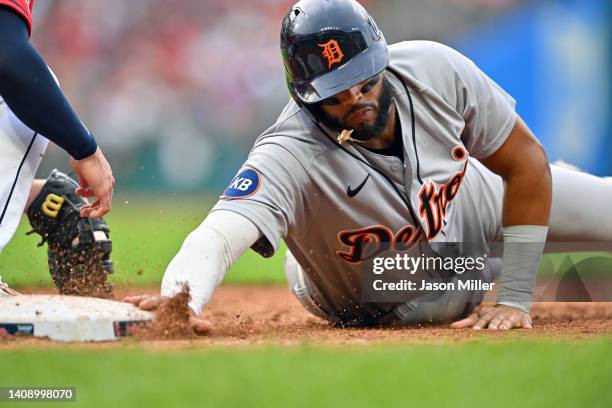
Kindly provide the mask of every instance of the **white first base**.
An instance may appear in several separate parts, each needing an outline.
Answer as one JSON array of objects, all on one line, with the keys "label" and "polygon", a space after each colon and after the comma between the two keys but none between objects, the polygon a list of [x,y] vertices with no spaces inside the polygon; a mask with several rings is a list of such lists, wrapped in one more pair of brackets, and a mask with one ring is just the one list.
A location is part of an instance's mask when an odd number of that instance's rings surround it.
[{"label": "white first base", "polygon": [[46,295],[20,295],[16,296],[0,297],[0,328],[11,334],[18,333],[27,334],[59,341],[111,341],[125,335],[129,326],[142,322],[153,320],[153,314],[139,309],[133,305],[121,302],[103,299],[72,296]]}]

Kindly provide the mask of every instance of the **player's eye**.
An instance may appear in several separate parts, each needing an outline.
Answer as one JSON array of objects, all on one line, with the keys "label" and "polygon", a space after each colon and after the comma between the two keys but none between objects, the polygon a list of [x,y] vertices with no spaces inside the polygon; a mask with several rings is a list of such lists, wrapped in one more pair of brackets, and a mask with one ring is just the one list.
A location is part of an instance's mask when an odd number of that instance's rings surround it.
[{"label": "player's eye", "polygon": [[379,81],[381,76],[379,75],[376,76],[376,77],[372,79],[367,83],[363,86],[361,91],[362,93],[366,93],[370,92],[373,88]]},{"label": "player's eye", "polygon": [[318,102],[322,105],[333,106],[338,105],[341,103],[339,99],[334,97],[330,97],[330,98],[325,99],[320,102]]},{"label": "player's eye", "polygon": [[[361,89],[361,93],[364,94],[370,92],[373,88],[380,80],[381,79],[381,75],[377,75],[377,76],[373,78],[364,85]],[[341,100],[335,97],[331,97],[319,102],[320,105],[333,106],[341,104]]]}]

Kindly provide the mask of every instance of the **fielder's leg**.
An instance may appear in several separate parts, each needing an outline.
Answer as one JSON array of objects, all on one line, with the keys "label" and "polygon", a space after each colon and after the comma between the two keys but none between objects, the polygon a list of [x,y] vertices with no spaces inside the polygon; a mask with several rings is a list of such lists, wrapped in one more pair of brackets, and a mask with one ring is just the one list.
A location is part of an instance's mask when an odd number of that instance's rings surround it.
[{"label": "fielder's leg", "polygon": [[0,253],[10,240],[16,231],[30,193],[32,183],[39,164],[49,141],[27,127],[13,114],[4,101],[0,97]]}]

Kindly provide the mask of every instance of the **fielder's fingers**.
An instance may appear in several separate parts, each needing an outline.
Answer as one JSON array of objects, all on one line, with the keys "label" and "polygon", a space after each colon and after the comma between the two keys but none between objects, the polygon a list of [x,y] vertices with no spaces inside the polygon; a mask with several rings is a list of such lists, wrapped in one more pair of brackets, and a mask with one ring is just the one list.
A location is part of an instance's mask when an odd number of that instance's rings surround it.
[{"label": "fielder's fingers", "polygon": [[95,207],[99,205],[99,200],[97,200],[80,208],[80,216],[83,217],[92,217],[92,214],[95,208]]},{"label": "fielder's fingers", "polygon": [[98,208],[94,208],[94,209],[90,215],[90,217],[101,217],[110,212],[111,208],[111,204],[112,196],[107,194],[108,195],[105,195],[97,201],[98,204]]},{"label": "fielder's fingers", "polygon": [[81,207],[81,216],[86,217],[94,218],[98,217],[102,217],[110,211],[110,207],[108,203],[104,203],[100,200],[96,200],[95,202],[87,206]]},{"label": "fielder's fingers", "polygon": [[212,329],[212,325],[209,321],[193,316],[189,317],[189,324],[193,331],[198,335],[205,335],[209,333]]},{"label": "fielder's fingers", "polygon": [[478,317],[477,313],[472,313],[467,317],[458,321],[454,322],[451,324],[451,328],[456,329],[468,328],[473,326],[477,321]]},{"label": "fielder's fingers", "polygon": [[90,198],[95,196],[95,193],[91,188],[87,187],[80,187],[75,190],[75,193],[81,196]]},{"label": "fielder's fingers", "polygon": [[90,213],[89,211],[88,217],[93,218],[101,217],[105,215],[110,211],[109,209],[97,208],[98,209],[93,209]]}]

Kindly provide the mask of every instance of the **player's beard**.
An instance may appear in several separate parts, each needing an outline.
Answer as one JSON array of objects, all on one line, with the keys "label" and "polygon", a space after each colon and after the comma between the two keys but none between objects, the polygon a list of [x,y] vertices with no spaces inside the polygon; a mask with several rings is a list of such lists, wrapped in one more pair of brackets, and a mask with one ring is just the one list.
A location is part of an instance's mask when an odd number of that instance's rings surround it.
[{"label": "player's beard", "polygon": [[[378,106],[377,108],[370,104],[357,104],[351,108],[351,110],[345,114],[345,118],[357,110],[364,108],[376,108],[377,110],[374,123],[370,125],[364,122],[359,126],[352,129],[351,138],[364,142],[372,140],[381,134],[386,127],[388,122],[391,104],[393,103],[393,89],[386,77],[383,77],[382,89],[378,99]],[[318,105],[310,106],[310,111],[316,119],[330,129],[339,133],[346,129],[351,131],[351,127],[334,118],[329,117]]]}]

